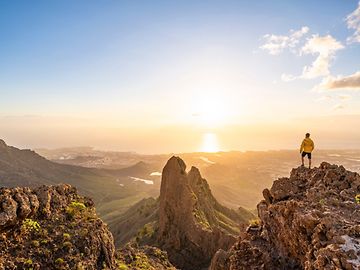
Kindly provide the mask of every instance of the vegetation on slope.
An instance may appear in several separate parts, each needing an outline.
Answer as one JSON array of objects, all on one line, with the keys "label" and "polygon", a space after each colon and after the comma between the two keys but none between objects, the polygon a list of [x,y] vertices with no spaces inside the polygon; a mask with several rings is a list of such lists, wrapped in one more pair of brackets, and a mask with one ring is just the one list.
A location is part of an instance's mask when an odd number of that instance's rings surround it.
[{"label": "vegetation on slope", "polygon": [[0,269],[91,269],[111,269],[115,266],[113,237],[105,225],[96,215],[93,202],[89,199],[77,195],[76,190],[68,185],[61,185],[51,187],[43,186],[33,190],[26,188],[6,189],[0,188],[0,240]]}]

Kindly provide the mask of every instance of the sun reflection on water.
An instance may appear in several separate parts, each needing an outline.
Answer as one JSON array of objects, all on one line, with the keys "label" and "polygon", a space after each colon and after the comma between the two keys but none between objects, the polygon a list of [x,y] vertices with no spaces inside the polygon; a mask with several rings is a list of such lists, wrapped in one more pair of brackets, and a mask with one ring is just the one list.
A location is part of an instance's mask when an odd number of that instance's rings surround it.
[{"label": "sun reflection on water", "polygon": [[218,152],[219,150],[219,145],[217,135],[214,133],[206,133],[203,135],[201,151],[204,152]]}]

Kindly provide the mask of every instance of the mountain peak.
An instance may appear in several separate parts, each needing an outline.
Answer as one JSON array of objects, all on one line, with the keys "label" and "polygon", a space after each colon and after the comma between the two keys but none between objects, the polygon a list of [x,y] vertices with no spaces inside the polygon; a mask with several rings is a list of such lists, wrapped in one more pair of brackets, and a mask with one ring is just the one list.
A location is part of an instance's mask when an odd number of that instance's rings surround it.
[{"label": "mountain peak", "polygon": [[189,175],[193,175],[195,177],[201,177],[201,174],[199,169],[193,166],[192,166],[189,172]]},{"label": "mountain peak", "polygon": [[145,167],[149,165],[143,161],[140,161],[138,162],[133,166],[138,167]]},{"label": "mountain peak", "polygon": [[7,146],[7,145],[4,140],[0,139],[0,148],[6,148]]},{"label": "mountain peak", "polygon": [[172,171],[176,171],[185,172],[186,170],[186,165],[184,161],[179,157],[175,156],[172,156],[168,161],[164,168],[164,172],[166,170]]}]

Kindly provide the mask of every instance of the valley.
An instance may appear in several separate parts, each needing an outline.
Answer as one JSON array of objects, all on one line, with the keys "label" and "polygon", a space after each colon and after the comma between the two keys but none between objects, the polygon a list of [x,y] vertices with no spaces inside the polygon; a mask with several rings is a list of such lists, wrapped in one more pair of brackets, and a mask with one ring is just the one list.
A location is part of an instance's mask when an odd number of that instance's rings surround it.
[{"label": "valley", "polygon": [[[242,152],[238,151],[211,153],[177,153],[186,163],[195,166],[200,169],[203,175],[209,183],[215,197],[223,204],[231,208],[236,208],[240,206],[250,209],[255,209],[256,205],[261,198],[261,191],[271,185],[274,179],[287,175],[292,168],[300,165],[300,156],[297,150],[275,150],[271,151],[252,151]],[[86,148],[69,148],[49,150],[41,149],[34,150],[47,158],[57,163],[89,167],[90,168],[124,168],[129,167],[134,169],[125,169],[129,177],[137,177],[155,182],[153,186],[158,188],[153,192],[158,196],[161,173],[163,167],[172,154],[154,155],[144,155],[130,152],[110,152],[95,150],[89,147]],[[323,161],[336,164],[341,164],[350,170],[360,172],[360,150],[315,150],[313,157],[313,165],[317,166]],[[138,162],[143,162],[142,165],[148,169],[131,167]],[[126,183],[130,182],[128,178]]]}]

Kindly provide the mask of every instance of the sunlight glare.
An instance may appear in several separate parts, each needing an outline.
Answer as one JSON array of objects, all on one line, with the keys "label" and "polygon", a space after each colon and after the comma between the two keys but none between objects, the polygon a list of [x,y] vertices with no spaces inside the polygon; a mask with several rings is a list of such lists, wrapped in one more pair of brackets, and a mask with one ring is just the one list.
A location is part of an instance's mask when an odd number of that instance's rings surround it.
[{"label": "sunlight glare", "polygon": [[219,146],[217,136],[215,133],[205,133],[203,137],[203,139],[201,151],[204,152],[218,152],[219,150]]},{"label": "sunlight glare", "polygon": [[207,127],[215,127],[221,125],[225,123],[228,117],[228,109],[225,102],[218,96],[204,95],[199,98],[194,100],[194,103],[192,107],[193,115],[195,117],[195,121],[199,124],[203,125]]}]

